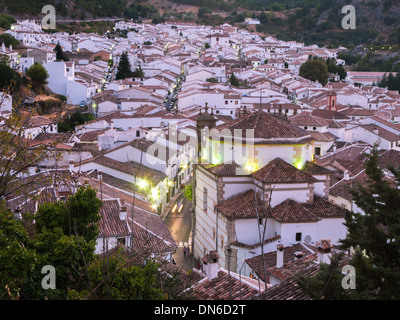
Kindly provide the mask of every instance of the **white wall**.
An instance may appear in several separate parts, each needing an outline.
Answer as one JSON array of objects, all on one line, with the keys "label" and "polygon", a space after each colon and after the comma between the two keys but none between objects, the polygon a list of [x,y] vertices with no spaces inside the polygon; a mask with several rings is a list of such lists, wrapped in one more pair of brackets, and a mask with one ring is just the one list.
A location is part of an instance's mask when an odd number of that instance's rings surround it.
[{"label": "white wall", "polygon": [[308,199],[309,188],[307,183],[301,184],[298,183],[294,184],[276,184],[272,185],[271,206],[273,207],[288,199],[291,199],[298,202],[303,203],[307,203]]},{"label": "white wall", "polygon": [[302,232],[302,242],[307,235],[311,235],[311,242],[316,242],[322,239],[317,238],[318,234],[317,233],[317,223],[281,223],[281,232],[282,244],[285,246],[289,246],[294,243],[296,243],[296,233]]},{"label": "white wall", "polygon": [[345,223],[344,218],[325,218],[317,223],[317,241],[323,239],[330,239],[333,245],[339,244],[339,240],[346,238],[347,228],[343,225],[344,221]]}]

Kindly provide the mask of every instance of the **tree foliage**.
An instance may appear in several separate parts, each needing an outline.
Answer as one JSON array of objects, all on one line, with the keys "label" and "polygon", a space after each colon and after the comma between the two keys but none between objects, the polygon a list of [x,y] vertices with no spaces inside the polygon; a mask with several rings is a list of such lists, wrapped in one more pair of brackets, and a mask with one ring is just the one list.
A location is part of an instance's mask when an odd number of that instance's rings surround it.
[{"label": "tree foliage", "polygon": [[389,75],[384,74],[384,75],[380,81],[378,82],[378,86],[380,87],[387,88],[390,90],[398,90],[396,91],[400,92],[400,73],[398,73],[395,75],[394,75],[391,73],[389,73]]},{"label": "tree foliage", "polygon": [[132,72],[130,62],[129,60],[127,51],[124,51],[121,55],[118,66],[117,65],[116,80],[123,79],[127,78],[132,77]]},{"label": "tree foliage", "polygon": [[76,111],[68,118],[62,121],[58,124],[58,131],[61,132],[72,132],[74,131],[76,126],[84,124],[87,121],[93,120],[94,116],[88,113],[83,113],[79,111]]},{"label": "tree foliage", "polygon": [[235,73],[232,73],[229,79],[229,83],[233,86],[234,86],[238,87],[240,84],[239,80],[237,78],[234,74]]},{"label": "tree foliage", "polygon": [[7,33],[2,33],[4,34],[0,34],[0,44],[3,43],[4,43],[5,46],[8,47],[11,45],[13,47],[15,47],[21,43],[15,38],[11,35]]},{"label": "tree foliage", "polygon": [[56,53],[56,60],[61,61],[67,61],[69,60],[65,55],[63,50],[60,44],[58,42],[56,46],[54,49],[54,50]]},{"label": "tree foliage", "polygon": [[40,64],[36,62],[30,67],[29,67],[27,71],[26,70],[26,75],[30,77],[32,84],[32,89],[37,91],[41,91],[43,86],[48,83],[47,80],[49,76],[49,75],[46,69]]},{"label": "tree foliage", "polygon": [[184,189],[183,193],[185,197],[188,201],[192,201],[193,199],[193,188],[192,184],[187,184]]},{"label": "tree foliage", "polygon": [[15,219],[14,215],[6,206],[2,199],[0,202],[0,285],[0,300],[9,299],[19,299],[21,286],[26,280],[31,269],[34,265],[37,257],[27,233],[20,222]]},{"label": "tree foliage", "polygon": [[2,63],[0,63],[0,91],[4,91],[6,89],[10,89],[10,91],[18,90],[20,88],[21,82],[21,76],[15,71],[7,65]]},{"label": "tree foliage", "polygon": [[[11,116],[3,122],[0,126],[0,197],[5,197],[11,194],[22,193],[36,179],[19,179],[20,175],[26,173],[30,168],[35,167],[49,155],[54,144],[47,145],[43,144],[35,146],[31,146],[31,141],[27,139],[28,135],[27,130],[30,126],[30,118],[34,115],[35,111],[33,109],[29,112],[25,113],[19,113],[13,112]],[[54,157],[57,157],[57,153],[53,153]]]},{"label": "tree foliage", "polygon": [[[400,294],[398,289],[400,284],[400,209],[398,205],[400,201],[400,167],[391,164],[386,168],[379,167],[379,152],[376,144],[371,151],[365,164],[365,172],[369,178],[364,185],[359,185],[351,191],[354,202],[364,213],[352,213],[347,216],[345,224],[348,229],[348,234],[343,242],[343,246],[348,248],[352,247],[355,251],[353,262],[357,272],[358,286],[356,291],[371,299],[400,299]],[[389,180],[384,176],[388,174],[390,178]]]},{"label": "tree foliage", "polygon": [[400,203],[400,168],[391,164],[384,168],[380,166],[378,146],[375,145],[367,156],[365,163],[365,172],[367,176],[366,182],[354,184],[350,190],[355,204],[363,211],[357,212],[348,212],[345,218],[345,224],[348,232],[340,247],[345,250],[351,249],[352,253],[348,264],[354,267],[356,289],[342,289],[341,282],[343,277],[338,266],[339,258],[333,261],[333,266],[322,266],[320,271],[315,277],[299,279],[304,291],[314,298],[329,299],[396,300],[400,299],[399,287],[400,283],[400,210],[398,203]]},{"label": "tree foliage", "polygon": [[328,82],[329,74],[327,66],[325,62],[321,60],[317,59],[318,60],[309,60],[305,62],[300,66],[299,75],[303,77],[312,81],[317,81],[323,85],[324,85]]}]

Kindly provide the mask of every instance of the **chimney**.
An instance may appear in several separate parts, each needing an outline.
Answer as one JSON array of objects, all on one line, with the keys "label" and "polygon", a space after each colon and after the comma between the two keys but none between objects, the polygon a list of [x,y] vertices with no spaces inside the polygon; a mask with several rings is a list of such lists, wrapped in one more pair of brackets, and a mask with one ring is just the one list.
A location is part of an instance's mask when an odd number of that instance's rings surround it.
[{"label": "chimney", "polygon": [[330,239],[326,239],[324,240],[320,240],[322,241],[316,243],[318,248],[318,262],[321,263],[330,264],[331,262],[331,248],[333,247]]},{"label": "chimney", "polygon": [[349,180],[350,179],[348,170],[347,169],[344,173],[344,175],[343,179],[345,180]]},{"label": "chimney", "polygon": [[284,248],[283,244],[279,244],[277,245],[276,260],[276,268],[282,268],[284,264]]},{"label": "chimney", "polygon": [[72,172],[74,167],[74,162],[71,158],[71,160],[69,160],[69,171]]},{"label": "chimney", "polygon": [[301,251],[296,251],[295,253],[294,251],[295,260],[297,260],[303,257],[304,253]]},{"label": "chimney", "polygon": [[124,200],[121,199],[120,202],[120,209],[119,216],[120,220],[125,221],[127,217],[127,209],[124,203]]},{"label": "chimney", "polygon": [[212,250],[202,259],[205,270],[205,272],[209,280],[211,280],[217,277],[218,275],[218,268],[219,270],[218,263],[219,256],[217,252],[218,251]]}]

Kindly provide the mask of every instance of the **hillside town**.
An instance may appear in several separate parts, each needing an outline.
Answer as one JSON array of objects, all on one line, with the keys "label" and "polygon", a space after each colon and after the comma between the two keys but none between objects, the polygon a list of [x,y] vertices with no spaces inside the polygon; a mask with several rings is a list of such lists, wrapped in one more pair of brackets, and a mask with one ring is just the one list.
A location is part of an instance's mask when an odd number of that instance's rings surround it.
[{"label": "hillside town", "polygon": [[[42,203],[67,201],[81,186],[92,186],[101,202],[99,229],[94,254],[103,255],[118,248],[130,248],[136,252],[146,248],[152,256],[167,262],[168,268],[179,269],[197,300],[297,300],[310,299],[294,279],[299,275],[315,275],[323,264],[330,264],[332,255],[343,253],[345,261],[351,258],[352,250],[343,250],[340,246],[348,231],[344,223],[347,212],[363,213],[348,187],[366,183],[368,177],[364,163],[375,146],[379,151],[379,167],[400,163],[400,92],[376,86],[385,73],[348,70],[345,79],[331,73],[325,85],[300,76],[300,67],[311,59],[335,59],[337,65],[347,66],[337,55],[343,48],[329,48],[266,37],[226,24],[215,27],[184,23],[147,24],[130,21],[115,22],[114,31],[125,37],[88,33],[44,32],[40,24],[32,20],[20,20],[4,32],[21,42],[17,47],[1,45],[0,54],[6,56],[9,66],[23,76],[31,66],[39,63],[48,71],[47,90],[65,97],[64,107],[92,115],[93,119],[76,126],[72,132],[61,132],[54,113],[32,115],[22,134],[28,148],[48,146],[48,155],[16,176],[21,181],[36,179],[25,196],[12,192],[6,194],[5,201],[17,219],[27,213],[35,215]],[[2,131],[17,103],[9,92],[0,92]],[[126,52],[132,70],[142,70],[140,75],[117,80],[118,66]],[[27,95],[23,103],[25,107],[39,101],[43,96]],[[67,61],[57,60],[55,50],[56,45],[61,46]],[[384,171],[386,180],[396,180],[390,172]]]}]

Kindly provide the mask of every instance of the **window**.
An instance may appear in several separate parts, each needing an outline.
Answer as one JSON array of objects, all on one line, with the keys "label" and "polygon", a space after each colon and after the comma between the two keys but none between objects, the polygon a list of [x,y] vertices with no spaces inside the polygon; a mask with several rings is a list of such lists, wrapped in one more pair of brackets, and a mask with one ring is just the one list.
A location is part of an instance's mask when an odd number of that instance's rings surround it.
[{"label": "window", "polygon": [[120,244],[125,245],[125,238],[117,238],[117,243]]},{"label": "window", "polygon": [[300,232],[301,233],[296,233],[296,241],[299,242],[301,241],[302,237],[302,233]]},{"label": "window", "polygon": [[316,129],[316,127],[313,127],[314,132]]},{"label": "window", "polygon": [[227,99],[225,102],[225,105],[229,104],[228,103]]},{"label": "window", "polygon": [[315,147],[315,156],[320,156],[321,154],[321,148],[319,147]]},{"label": "window", "polygon": [[136,137],[140,137],[140,131],[138,129],[136,132]]},{"label": "window", "polygon": [[238,105],[238,101],[235,101],[235,105]]},{"label": "window", "polygon": [[307,130],[309,128],[306,126],[305,125],[304,130]]}]

